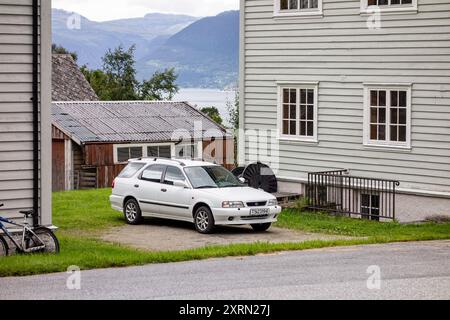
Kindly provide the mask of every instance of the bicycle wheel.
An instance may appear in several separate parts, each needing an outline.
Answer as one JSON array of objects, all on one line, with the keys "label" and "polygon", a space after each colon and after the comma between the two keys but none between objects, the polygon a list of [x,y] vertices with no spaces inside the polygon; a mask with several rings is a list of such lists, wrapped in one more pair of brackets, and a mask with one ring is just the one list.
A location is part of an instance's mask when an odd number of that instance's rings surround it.
[{"label": "bicycle wheel", "polygon": [[3,237],[1,235],[0,237],[0,258],[3,257],[8,256],[8,247],[7,243]]},{"label": "bicycle wheel", "polygon": [[27,245],[28,248],[32,248],[41,245],[41,240],[45,244],[45,248],[36,252],[43,253],[50,253],[57,254],[60,252],[60,248],[59,241],[51,230],[46,228],[41,227],[32,231],[40,238],[38,239],[34,235],[30,233],[28,238]]}]

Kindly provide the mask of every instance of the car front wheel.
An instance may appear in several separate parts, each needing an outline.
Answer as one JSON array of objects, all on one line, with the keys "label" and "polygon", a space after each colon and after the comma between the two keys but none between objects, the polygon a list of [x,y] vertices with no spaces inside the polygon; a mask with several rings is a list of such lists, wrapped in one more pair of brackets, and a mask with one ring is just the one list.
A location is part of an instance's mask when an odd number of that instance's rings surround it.
[{"label": "car front wheel", "polygon": [[196,210],[194,217],[194,221],[195,227],[198,232],[202,234],[210,234],[214,232],[215,227],[215,223],[214,218],[211,211],[208,207],[202,206]]},{"label": "car front wheel", "polygon": [[273,224],[269,223],[264,223],[266,224],[255,224],[251,225],[254,231],[257,232],[264,232],[268,230],[271,226]]},{"label": "car front wheel", "polygon": [[131,225],[137,225],[141,223],[142,221],[142,215],[141,210],[138,203],[135,199],[130,199],[125,203],[124,210],[124,215],[127,223]]}]

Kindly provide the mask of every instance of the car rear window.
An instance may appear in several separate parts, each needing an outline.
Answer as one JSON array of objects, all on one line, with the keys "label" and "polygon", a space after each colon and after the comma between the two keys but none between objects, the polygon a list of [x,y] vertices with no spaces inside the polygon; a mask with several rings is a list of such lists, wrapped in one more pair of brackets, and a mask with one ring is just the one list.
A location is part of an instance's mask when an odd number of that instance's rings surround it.
[{"label": "car rear window", "polygon": [[134,176],[137,172],[143,168],[145,164],[143,163],[131,163],[127,165],[119,175],[118,177],[121,178],[130,178]]}]

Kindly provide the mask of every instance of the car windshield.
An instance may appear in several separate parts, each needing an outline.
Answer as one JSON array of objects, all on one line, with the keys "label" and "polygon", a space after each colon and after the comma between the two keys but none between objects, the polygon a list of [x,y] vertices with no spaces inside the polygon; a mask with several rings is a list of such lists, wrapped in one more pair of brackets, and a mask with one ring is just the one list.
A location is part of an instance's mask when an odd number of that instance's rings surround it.
[{"label": "car windshield", "polygon": [[194,188],[196,189],[219,188],[223,188],[240,187],[244,186],[231,172],[224,168],[220,166],[203,166],[201,167],[194,167],[184,168],[185,172]]}]

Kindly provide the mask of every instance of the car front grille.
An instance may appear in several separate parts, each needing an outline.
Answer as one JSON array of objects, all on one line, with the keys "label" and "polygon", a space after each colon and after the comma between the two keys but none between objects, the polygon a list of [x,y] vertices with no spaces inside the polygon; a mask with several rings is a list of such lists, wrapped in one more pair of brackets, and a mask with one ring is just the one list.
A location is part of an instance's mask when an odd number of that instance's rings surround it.
[{"label": "car front grille", "polygon": [[247,202],[247,206],[250,207],[261,207],[266,206],[267,202],[268,201],[261,201],[257,202]]},{"label": "car front grille", "polygon": [[241,217],[241,220],[248,220],[246,221],[255,220],[268,219],[269,217],[269,215],[261,215],[257,216],[245,216]]}]

